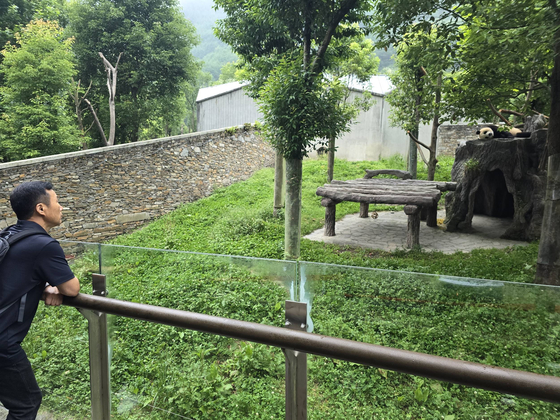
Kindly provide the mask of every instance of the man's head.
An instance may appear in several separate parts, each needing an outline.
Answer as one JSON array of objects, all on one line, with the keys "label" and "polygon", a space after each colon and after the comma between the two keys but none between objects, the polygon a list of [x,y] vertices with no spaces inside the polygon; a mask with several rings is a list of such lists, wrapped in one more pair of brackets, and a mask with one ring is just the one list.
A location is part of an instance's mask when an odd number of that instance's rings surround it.
[{"label": "man's head", "polygon": [[10,196],[10,203],[19,220],[32,220],[37,222],[47,229],[59,225],[62,221],[62,207],[59,205],[57,196],[50,182],[34,181],[21,184],[13,190]]}]

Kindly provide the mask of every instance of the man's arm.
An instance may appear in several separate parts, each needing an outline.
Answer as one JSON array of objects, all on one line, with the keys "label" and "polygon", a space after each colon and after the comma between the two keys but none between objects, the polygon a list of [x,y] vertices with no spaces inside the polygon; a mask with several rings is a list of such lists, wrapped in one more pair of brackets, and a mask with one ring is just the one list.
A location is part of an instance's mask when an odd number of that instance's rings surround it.
[{"label": "man's arm", "polygon": [[75,276],[74,278],[70,280],[58,285],[57,287],[59,292],[63,295],[72,297],[77,296],[80,290],[80,285],[79,281]]},{"label": "man's arm", "polygon": [[75,276],[74,278],[57,286],[51,286],[49,285],[44,289],[42,298],[47,306],[58,306],[62,304],[63,300],[63,296],[69,296],[73,297],[78,295],[80,289],[80,285],[78,280]]}]

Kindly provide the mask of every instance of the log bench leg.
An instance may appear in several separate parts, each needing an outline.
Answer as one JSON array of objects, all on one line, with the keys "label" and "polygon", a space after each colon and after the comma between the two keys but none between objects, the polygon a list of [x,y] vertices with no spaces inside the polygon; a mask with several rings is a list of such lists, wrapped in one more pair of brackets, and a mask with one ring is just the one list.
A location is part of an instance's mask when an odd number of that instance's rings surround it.
[{"label": "log bench leg", "polygon": [[421,221],[426,221],[428,216],[428,208],[424,206],[422,206],[420,213],[420,217]]},{"label": "log bench leg", "polygon": [[369,203],[360,203],[360,213],[359,217],[362,218],[366,218],[368,217],[369,207]]},{"label": "log bench leg", "polygon": [[437,227],[437,206],[432,206],[427,208],[427,214],[426,225],[429,227]]},{"label": "log bench leg", "polygon": [[420,219],[420,207],[413,205],[407,205],[404,207],[404,211],[408,216],[407,244],[407,248],[411,249],[415,247],[420,245],[419,241]]},{"label": "log bench leg", "polygon": [[324,198],[321,203],[325,208],[325,225],[324,236],[335,236],[335,230],[336,208],[337,203],[332,200]]}]

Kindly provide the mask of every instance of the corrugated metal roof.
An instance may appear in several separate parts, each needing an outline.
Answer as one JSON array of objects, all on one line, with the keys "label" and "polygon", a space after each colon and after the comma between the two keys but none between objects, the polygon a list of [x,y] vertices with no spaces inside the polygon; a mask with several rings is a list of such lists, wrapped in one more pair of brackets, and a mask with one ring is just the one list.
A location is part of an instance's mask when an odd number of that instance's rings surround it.
[{"label": "corrugated metal roof", "polygon": [[248,84],[248,82],[231,82],[223,84],[199,89],[196,101],[198,102],[202,101],[234,91],[239,89]]},{"label": "corrugated metal roof", "polygon": [[[364,83],[354,82],[350,82],[350,89],[360,91],[368,91],[380,96],[384,96],[395,88],[394,87],[388,76],[382,75],[377,76],[373,76],[369,81]],[[249,83],[247,82],[233,82],[214,86],[199,89],[196,101],[199,102],[231,92],[236,91]]]},{"label": "corrugated metal roof", "polygon": [[357,82],[351,82],[349,88],[354,90],[361,91],[368,91],[372,93],[377,95],[384,96],[393,90],[394,86],[391,82],[388,76],[384,75],[379,75],[375,76],[372,76],[368,82],[361,83]]}]

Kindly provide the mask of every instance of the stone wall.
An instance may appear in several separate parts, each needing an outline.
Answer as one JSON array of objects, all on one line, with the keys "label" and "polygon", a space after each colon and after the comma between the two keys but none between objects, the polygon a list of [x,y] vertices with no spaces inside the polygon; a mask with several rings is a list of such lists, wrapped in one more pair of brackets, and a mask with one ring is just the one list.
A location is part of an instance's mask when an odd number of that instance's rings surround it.
[{"label": "stone wall", "polygon": [[438,155],[443,156],[455,156],[455,151],[459,143],[469,140],[476,140],[477,138],[476,132],[480,126],[474,125],[456,124],[458,125],[440,125],[438,132]]},{"label": "stone wall", "polygon": [[51,231],[55,238],[99,242],[135,229],[149,221],[173,210],[182,204],[210,195],[214,189],[248,178],[257,170],[274,164],[274,153],[272,148],[262,141],[258,131],[239,129],[234,134],[227,130],[217,130],[133,143],[20,161],[0,164],[0,229],[16,221],[9,203],[9,192],[21,182],[36,180],[47,180],[52,182],[63,207],[63,224]]}]

